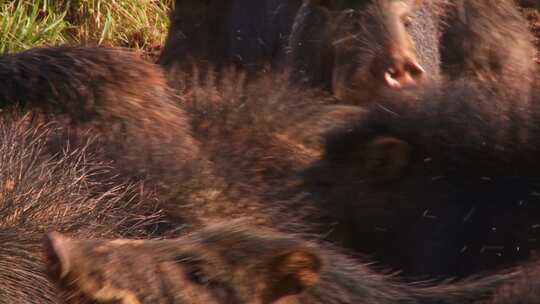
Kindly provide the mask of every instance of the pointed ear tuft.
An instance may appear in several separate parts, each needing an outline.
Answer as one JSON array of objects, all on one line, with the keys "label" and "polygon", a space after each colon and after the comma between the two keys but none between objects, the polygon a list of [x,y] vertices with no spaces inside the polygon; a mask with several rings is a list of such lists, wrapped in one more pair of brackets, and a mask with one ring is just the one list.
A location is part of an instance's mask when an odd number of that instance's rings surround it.
[{"label": "pointed ear tuft", "polygon": [[406,142],[394,137],[378,137],[368,143],[366,148],[365,161],[366,168],[375,181],[387,181],[399,177],[403,170],[409,163],[411,156],[411,146]]},{"label": "pointed ear tuft", "polygon": [[44,237],[43,246],[47,273],[53,280],[59,280],[65,277],[69,273],[71,265],[71,259],[70,252],[72,248],[71,240],[68,238],[57,232],[51,232]]}]

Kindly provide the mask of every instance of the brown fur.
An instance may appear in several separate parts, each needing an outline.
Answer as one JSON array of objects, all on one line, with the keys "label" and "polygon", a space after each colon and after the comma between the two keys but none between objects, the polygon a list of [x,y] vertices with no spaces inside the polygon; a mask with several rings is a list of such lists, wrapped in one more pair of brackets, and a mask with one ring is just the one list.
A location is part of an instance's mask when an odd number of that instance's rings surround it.
[{"label": "brown fur", "polygon": [[519,11],[514,0],[500,0],[496,1],[484,0],[457,0],[451,2],[447,24],[441,41],[442,47],[443,66],[448,74],[455,77],[472,74],[485,79],[493,79],[493,81],[512,89],[517,85],[521,92],[523,88],[523,81],[529,79],[530,75],[534,73],[535,67],[534,61],[536,50],[533,42],[534,38],[529,28],[528,23]]},{"label": "brown fur", "polygon": [[536,55],[536,63],[540,63],[540,7],[538,8],[522,8],[521,11],[529,23],[529,27],[531,31],[535,37]]},{"label": "brown fur", "polygon": [[158,212],[148,193],[138,184],[132,185],[117,183],[112,177],[118,173],[91,154],[87,148],[90,143],[75,149],[65,144],[61,152],[53,157],[47,150],[47,143],[56,132],[61,132],[60,126],[53,123],[42,125],[31,123],[28,116],[23,117],[4,111],[0,121],[0,241],[0,303],[6,304],[11,303],[50,304],[57,303],[53,286],[47,280],[42,270],[40,244],[43,234],[53,229],[88,237],[149,237],[163,220],[163,215]]},{"label": "brown fur", "polygon": [[534,0],[518,0],[519,5],[528,8],[533,8],[540,9],[540,3]]},{"label": "brown fur", "polygon": [[230,9],[230,5],[231,1],[191,1],[177,0],[171,13],[170,18],[170,27],[165,45],[160,56],[159,63],[168,69],[174,68],[175,65],[191,64],[191,61],[212,62],[216,64],[222,63],[225,59],[227,51],[226,47],[228,43],[224,24],[226,24],[226,14]]},{"label": "brown fur", "polygon": [[[183,106],[192,117],[195,138],[201,142],[201,149],[213,164],[215,174],[224,181],[225,189],[222,193],[229,198],[230,202],[211,202],[205,205],[209,208],[198,207],[197,211],[212,210],[234,210],[235,216],[246,215],[247,210],[266,222],[271,219],[272,226],[289,223],[298,224],[303,222],[302,218],[310,213],[311,204],[297,205],[291,201],[300,200],[303,194],[299,192],[288,192],[298,181],[298,173],[320,157],[323,143],[322,136],[328,131],[356,120],[365,112],[360,108],[352,106],[335,105],[331,98],[317,91],[297,89],[288,85],[286,79],[266,75],[261,78],[248,83],[244,82],[242,76],[229,73],[220,80],[210,78],[204,83],[193,82],[197,77],[187,79],[188,83],[181,86],[180,100]],[[214,218],[222,220],[225,213],[214,212]],[[197,210],[181,210],[179,214],[191,214]],[[280,214],[277,209],[285,209]],[[292,203],[298,208],[291,208]]]},{"label": "brown fur", "polygon": [[[119,49],[88,47],[60,47],[54,48],[33,49],[0,57],[0,74],[4,81],[0,85],[0,103],[4,109],[18,105],[27,111],[31,111],[37,119],[66,121],[66,136],[74,146],[84,142],[88,134],[98,134],[96,142],[92,146],[93,151],[111,160],[123,179],[143,181],[147,187],[157,190],[158,198],[164,206],[179,203],[206,191],[212,184],[212,179],[201,176],[211,175],[209,165],[199,150],[199,144],[192,136],[189,121],[183,110],[175,104],[175,97],[159,67],[145,61],[130,51]],[[49,145],[52,150],[59,150],[54,145],[58,143],[62,146],[67,138],[63,135]],[[209,183],[201,186],[202,179]]]},{"label": "brown fur", "polygon": [[[279,79],[268,78],[247,84],[232,75],[219,81],[186,85],[181,97],[184,105],[193,118],[195,136],[201,143],[202,149],[214,164],[216,173],[224,182],[223,195],[227,201],[211,201],[194,210],[178,210],[179,215],[192,219],[211,218],[215,220],[249,215],[268,226],[285,226],[298,224],[309,231],[315,231],[335,242],[371,255],[383,263],[410,275],[463,276],[523,260],[537,244],[528,240],[527,225],[533,224],[537,211],[533,205],[517,208],[515,217],[501,218],[516,207],[508,205],[529,190],[534,193],[536,165],[534,151],[537,123],[534,115],[539,94],[518,98],[509,90],[475,78],[434,85],[409,96],[399,94],[383,97],[366,110],[355,106],[334,105],[332,100],[315,96],[318,91],[300,90],[283,85]],[[477,222],[460,224],[460,219],[480,207],[482,213],[474,213]],[[506,181],[512,184],[507,195],[496,195],[508,189],[501,187]],[[498,226],[498,233],[486,235],[491,224]],[[495,176],[496,182],[485,184],[485,176]],[[494,209],[487,208],[490,201],[496,201]],[[519,249],[512,248],[512,243],[519,243]],[[451,174],[451,179],[436,178]],[[425,161],[434,157],[441,162]],[[465,255],[459,251],[469,248]],[[510,228],[519,223],[519,228]],[[460,232],[469,229],[471,233]]]},{"label": "brown fur", "polygon": [[256,2],[249,0],[214,0],[208,1],[176,0],[174,10],[171,14],[171,24],[165,45],[160,58],[160,64],[168,70],[189,68],[193,62],[199,65],[211,65],[219,68],[235,65],[252,72],[263,70],[268,64],[276,70],[283,68],[285,49],[296,12],[301,4],[301,0],[260,0]]},{"label": "brown fur", "polygon": [[[334,121],[347,116],[355,116],[358,110],[318,108],[316,103],[299,111],[293,116],[295,106],[301,110],[315,94],[304,94],[285,87],[272,97],[268,94],[285,82],[265,80],[245,91],[236,91],[226,83],[217,94],[211,85],[201,88],[192,83],[177,97],[173,96],[158,68],[124,51],[98,48],[65,48],[38,49],[3,57],[3,72],[9,79],[3,91],[5,107],[17,102],[40,118],[46,118],[38,114],[44,111],[55,119],[64,118],[71,122],[68,139],[76,146],[85,139],[88,132],[98,132],[98,140],[91,148],[97,153],[111,160],[123,179],[142,181],[146,187],[157,190],[159,204],[176,224],[187,224],[192,228],[219,220],[246,217],[264,225],[281,226],[301,224],[300,215],[282,213],[288,206],[275,195],[272,204],[267,204],[261,197],[271,196],[271,186],[280,184],[286,175],[296,172],[315,157],[320,146],[320,131],[331,128]],[[196,128],[196,140],[192,137],[190,124],[185,112],[173,102],[178,100],[183,101],[183,107],[189,110]],[[302,134],[307,129],[303,123],[313,124],[320,130]],[[223,107],[212,107],[221,94]],[[297,105],[287,103],[295,96],[299,97]],[[59,136],[57,143],[64,144],[65,137]],[[265,103],[274,97],[276,102]],[[205,146],[201,150],[199,140]],[[282,107],[279,111],[272,106]],[[53,151],[59,148],[51,145]]]},{"label": "brown fur", "polygon": [[538,303],[540,296],[538,287],[539,277],[538,266],[534,263],[525,263],[519,266],[520,275],[517,279],[513,280],[497,289],[496,293],[493,295],[489,302],[487,301],[484,303],[503,304],[508,304],[512,303],[523,304],[529,304]]},{"label": "brown fur", "polygon": [[71,239],[56,233],[49,235],[45,242],[48,270],[52,280],[58,283],[65,303],[107,303],[113,299],[122,303],[175,303],[327,303],[472,303],[476,300],[484,298],[497,286],[514,278],[517,274],[512,272],[449,284],[442,284],[433,286],[405,284],[394,277],[373,272],[369,267],[348,258],[341,254],[291,236],[234,223],[213,226],[180,239],[149,241],[111,240],[83,240]]},{"label": "brown fur", "polygon": [[347,246],[372,255],[376,260],[404,271],[408,275],[420,275],[461,276],[518,262],[528,257],[531,251],[540,246],[536,241],[534,226],[540,213],[536,206],[534,193],[539,179],[537,158],[539,145],[538,93],[533,94],[536,100],[520,99],[510,90],[496,87],[489,81],[464,79],[424,91],[413,99],[395,96],[381,99],[360,119],[355,127],[348,127],[328,137],[322,160],[306,171],[304,189],[322,210],[334,210],[328,213],[337,224],[333,232],[336,238],[344,239]]}]

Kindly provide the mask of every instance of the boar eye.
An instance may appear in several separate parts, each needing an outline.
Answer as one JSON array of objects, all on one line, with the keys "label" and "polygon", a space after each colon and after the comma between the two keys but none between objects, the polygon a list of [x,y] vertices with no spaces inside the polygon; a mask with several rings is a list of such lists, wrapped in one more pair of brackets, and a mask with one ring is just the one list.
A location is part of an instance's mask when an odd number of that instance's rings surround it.
[{"label": "boar eye", "polygon": [[195,284],[200,285],[207,285],[210,281],[204,272],[201,266],[202,262],[192,257],[186,256],[181,256],[176,258],[176,261],[181,264],[185,274],[186,279]]},{"label": "boar eye", "polygon": [[187,279],[194,283],[198,285],[207,285],[209,281],[205,275],[199,267],[191,267],[186,271],[186,275]]},{"label": "boar eye", "polygon": [[199,285],[208,285],[210,282],[209,278],[206,274],[201,266],[201,261],[196,260],[192,260],[184,264],[186,278],[193,283]]},{"label": "boar eye", "polygon": [[411,26],[412,22],[412,17],[408,15],[402,17],[402,22],[405,27],[408,28]]}]

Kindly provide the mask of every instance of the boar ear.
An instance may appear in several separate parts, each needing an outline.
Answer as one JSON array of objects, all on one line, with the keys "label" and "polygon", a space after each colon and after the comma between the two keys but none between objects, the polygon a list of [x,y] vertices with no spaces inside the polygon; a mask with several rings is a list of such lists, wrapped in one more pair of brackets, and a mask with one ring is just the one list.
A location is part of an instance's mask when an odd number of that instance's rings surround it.
[{"label": "boar ear", "polygon": [[137,298],[136,294],[128,289],[116,288],[111,282],[109,277],[104,273],[100,264],[90,260],[82,254],[83,248],[90,245],[85,245],[85,241],[75,241],[56,232],[53,232],[46,235],[44,239],[44,250],[46,262],[46,271],[52,281],[59,284],[62,291],[67,297],[77,296],[79,301],[75,301],[72,303],[87,303],[87,301],[93,303],[114,303],[137,304],[141,303]]},{"label": "boar ear", "polygon": [[322,262],[319,257],[311,249],[299,248],[272,257],[270,264],[270,282],[268,292],[266,297],[269,302],[273,302],[283,297],[300,293],[317,282],[318,282],[322,266]]},{"label": "boar ear", "polygon": [[66,276],[70,271],[71,266],[73,262],[72,259],[72,252],[73,247],[72,240],[64,236],[57,232],[51,232],[45,236],[43,245],[46,267],[46,272],[55,280],[60,280]]},{"label": "boar ear", "polygon": [[367,170],[375,181],[387,181],[398,177],[406,167],[410,161],[412,148],[408,143],[398,138],[384,136],[386,137],[378,137],[370,141],[366,146],[365,159],[365,165]]}]

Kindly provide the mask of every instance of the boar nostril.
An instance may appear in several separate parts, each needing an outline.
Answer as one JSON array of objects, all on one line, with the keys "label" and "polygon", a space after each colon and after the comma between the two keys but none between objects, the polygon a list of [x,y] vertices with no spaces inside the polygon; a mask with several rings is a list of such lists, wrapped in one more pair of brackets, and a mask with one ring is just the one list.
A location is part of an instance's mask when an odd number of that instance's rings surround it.
[{"label": "boar nostril", "polygon": [[399,82],[400,75],[401,74],[397,72],[397,70],[393,68],[389,68],[386,72],[384,76],[385,81],[388,86],[393,89],[401,89],[402,85],[400,81]]},{"label": "boar nostril", "polygon": [[384,75],[384,79],[387,86],[393,89],[401,89],[405,87],[418,85],[424,77],[425,71],[418,63],[414,62],[408,62],[400,68],[392,67],[388,68]]},{"label": "boar nostril", "polygon": [[425,71],[422,67],[422,66],[415,62],[408,62],[405,67],[406,73],[408,73],[413,79],[418,80],[422,79],[424,77]]}]

